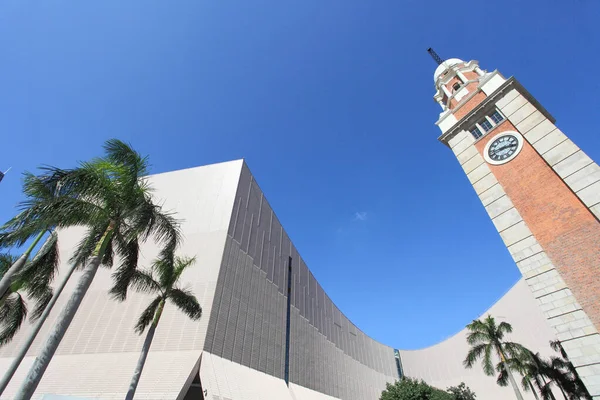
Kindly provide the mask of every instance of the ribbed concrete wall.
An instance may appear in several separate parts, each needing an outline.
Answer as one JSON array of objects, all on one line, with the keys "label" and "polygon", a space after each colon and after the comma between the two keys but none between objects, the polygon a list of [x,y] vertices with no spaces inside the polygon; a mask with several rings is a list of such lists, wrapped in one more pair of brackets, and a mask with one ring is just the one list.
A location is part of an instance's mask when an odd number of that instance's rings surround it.
[{"label": "ribbed concrete wall", "polygon": [[387,382],[398,378],[393,349],[371,339],[353,325],[332,302],[309,270],[278,220],[248,168],[243,166],[218,283],[204,350],[212,354],[279,378],[284,378],[285,358],[285,335],[288,273],[288,258],[292,256],[291,288],[290,382],[335,397],[347,399],[377,399]]}]

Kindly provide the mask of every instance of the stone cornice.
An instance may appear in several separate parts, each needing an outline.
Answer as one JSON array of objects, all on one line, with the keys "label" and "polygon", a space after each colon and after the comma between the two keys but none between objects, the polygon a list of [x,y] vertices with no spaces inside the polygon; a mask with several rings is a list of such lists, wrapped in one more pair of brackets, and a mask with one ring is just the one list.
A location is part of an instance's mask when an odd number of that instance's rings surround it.
[{"label": "stone cornice", "polygon": [[[514,88],[539,110],[545,117],[553,123],[556,122],[554,118],[514,77],[509,77],[498,89],[488,96],[476,107],[472,110],[447,131],[438,137],[438,140],[448,146],[448,141],[458,133],[463,130],[470,128],[480,116],[480,112],[493,104],[505,93]],[[481,90],[481,84],[480,84],[477,90],[473,92],[473,95]],[[482,80],[482,84],[485,83],[486,80]]]}]

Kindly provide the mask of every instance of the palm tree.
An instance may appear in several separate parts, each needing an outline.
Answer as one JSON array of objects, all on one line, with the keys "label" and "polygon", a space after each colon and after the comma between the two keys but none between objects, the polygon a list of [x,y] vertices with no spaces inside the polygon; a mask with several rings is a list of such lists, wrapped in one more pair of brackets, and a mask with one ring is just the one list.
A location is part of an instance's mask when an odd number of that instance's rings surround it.
[{"label": "palm tree", "polygon": [[[25,206],[22,212],[2,226],[0,236],[0,247],[4,247],[15,246],[19,247],[26,243],[29,239],[33,238],[33,240],[25,252],[12,263],[0,280],[0,298],[5,297],[9,293],[12,282],[25,266],[33,250],[48,231],[52,232],[52,227],[36,225],[23,226],[19,229],[10,230],[10,228],[19,225],[19,221],[25,220],[31,217],[31,211]],[[46,182],[38,177],[28,172],[24,172],[24,192],[30,201],[35,201],[41,203],[48,203],[58,195],[60,191],[60,185],[55,183]],[[51,234],[46,240],[45,246],[49,244],[56,244],[56,238]],[[30,268],[30,272],[35,271]],[[51,279],[54,275],[49,275]]]},{"label": "palm tree", "polygon": [[24,282],[25,281],[30,289],[30,296],[39,298],[45,295],[38,304],[30,320],[35,323],[29,332],[27,337],[23,340],[20,348],[0,381],[0,395],[3,393],[28,351],[61,293],[73,271],[73,267],[65,276],[62,282],[55,288],[53,296],[49,288],[56,274],[59,261],[58,244],[58,235],[54,230],[48,237],[44,244],[31,261],[26,264],[19,274]]},{"label": "palm tree", "polygon": [[[552,392],[552,384],[556,385],[561,392],[564,398],[573,400],[582,399],[586,399],[586,393],[582,390],[574,376],[569,369],[568,362],[559,357],[551,357],[548,360],[541,357],[539,353],[534,353],[530,350],[527,349],[516,357],[508,360],[513,369],[518,370],[523,376],[522,384],[525,389],[527,383],[533,389],[531,381],[535,382],[543,400],[555,400],[555,396]],[[501,373],[498,379],[499,384],[506,385],[507,377]]]},{"label": "palm tree", "polygon": [[[41,314],[46,304],[52,296],[52,291],[48,283],[41,278],[33,280],[23,270],[13,278],[12,283],[7,292],[0,300],[0,346],[5,345],[11,341],[22,325],[28,314],[28,307],[23,295],[25,295],[36,302],[36,305],[30,316],[30,321],[35,321]],[[18,258],[9,254],[3,253],[0,256],[0,278],[6,273]],[[46,246],[39,251],[37,258],[41,258],[47,250]]]},{"label": "palm tree", "polygon": [[[527,349],[516,357],[509,358],[506,362],[510,370],[519,372],[522,376],[521,385],[525,391],[531,390],[537,400],[539,398],[537,392],[539,390],[543,400],[556,400],[547,381],[540,361],[539,354],[535,355]],[[499,373],[497,383],[501,386],[507,386],[509,382],[507,371],[502,363],[498,363],[496,368]]]},{"label": "palm tree", "polygon": [[151,236],[164,247],[161,254],[174,250],[180,240],[179,228],[176,220],[153,202],[151,188],[144,177],[148,172],[148,161],[123,142],[113,139],[104,144],[105,157],[82,163],[79,167],[71,170],[63,170],[48,166],[41,180],[47,186],[60,185],[60,194],[48,199],[40,199],[35,193],[27,193],[28,199],[22,203],[24,217],[15,219],[6,227],[12,231],[31,231],[50,226],[61,228],[73,226],[88,226],[87,232],[80,242],[71,261],[75,266],[84,266],[82,273],[71,295],[56,321],[15,398],[28,400],[32,396],[95,276],[100,263],[112,267],[114,255],[118,255],[121,261],[113,275],[116,281],[110,292],[117,298],[125,300],[129,283],[137,268],[139,245]]},{"label": "palm tree", "polygon": [[140,334],[150,325],[126,396],[126,400],[132,400],[134,396],[144,365],[166,302],[171,302],[180,310],[193,320],[201,318],[202,310],[195,296],[188,290],[177,286],[179,279],[184,271],[195,262],[195,258],[185,258],[175,257],[170,253],[163,258],[155,260],[151,271],[136,271],[130,281],[132,286],[137,290],[146,293],[156,294],[156,296],[140,316],[135,327],[136,332]]},{"label": "palm tree", "polygon": [[523,347],[517,343],[504,341],[504,336],[512,332],[512,326],[506,322],[502,322],[497,325],[494,318],[489,314],[483,321],[479,320],[475,320],[466,327],[469,331],[467,338],[467,342],[471,347],[463,363],[466,368],[471,368],[481,358],[484,373],[489,376],[494,376],[494,371],[493,354],[495,353],[499,359],[515,392],[517,399],[523,400],[522,395],[507,364],[507,359],[514,357],[523,351]]}]

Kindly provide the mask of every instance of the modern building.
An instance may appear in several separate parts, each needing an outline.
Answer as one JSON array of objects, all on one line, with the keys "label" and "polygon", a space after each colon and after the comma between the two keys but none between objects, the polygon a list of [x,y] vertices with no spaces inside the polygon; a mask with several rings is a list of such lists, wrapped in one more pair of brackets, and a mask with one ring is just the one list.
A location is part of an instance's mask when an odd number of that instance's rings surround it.
[{"label": "modern building", "polygon": [[[282,400],[377,400],[385,385],[405,375],[422,379],[442,389],[463,381],[484,399],[504,399],[512,395],[512,389],[499,387],[477,367],[466,371],[461,364],[468,349],[464,331],[430,348],[411,351],[399,350],[373,340],[345,317],[317,282],[283,228],[244,161],[240,160],[150,176],[157,198],[182,218],[185,241],[179,254],[196,257],[197,263],[184,274],[183,281],[196,294],[204,310],[203,318],[195,322],[167,306],[160,323],[135,397],[139,399]],[[598,398],[598,321],[600,305],[594,288],[599,278],[590,272],[598,266],[600,227],[597,220],[598,208],[586,187],[599,188],[598,167],[554,127],[551,117],[513,78],[505,79],[496,71],[487,74],[476,63],[453,59],[442,63],[435,73],[436,97],[443,109],[438,124],[442,130],[441,141],[453,149],[524,277],[488,311],[511,321],[515,330],[512,339],[550,355],[551,350],[542,346],[559,337],[592,393]],[[125,303],[117,303],[106,294],[111,282],[110,271],[100,270],[36,392],[36,399],[123,399],[144,339],[132,330],[138,316],[149,300],[144,294],[131,293]],[[66,298],[61,298],[2,398],[12,398]],[[59,233],[63,269],[83,231],[73,228]],[[10,345],[0,350],[0,374],[6,368],[27,331],[23,329]],[[140,264],[148,265],[158,252],[157,246],[148,242],[141,250]],[[543,181],[532,185],[531,176]],[[535,207],[545,205],[540,213]]]}]

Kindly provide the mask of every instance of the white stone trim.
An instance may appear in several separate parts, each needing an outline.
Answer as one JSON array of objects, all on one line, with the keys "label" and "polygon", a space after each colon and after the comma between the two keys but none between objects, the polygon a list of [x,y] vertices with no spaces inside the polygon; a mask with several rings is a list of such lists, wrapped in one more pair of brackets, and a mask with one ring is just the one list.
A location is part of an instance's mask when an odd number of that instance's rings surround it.
[{"label": "white stone trim", "polygon": [[442,90],[446,95],[449,98],[453,97],[452,96],[452,95],[448,88],[444,85],[440,87],[442,88]]},{"label": "white stone trim", "polygon": [[462,70],[458,70],[457,69],[456,74],[460,80],[461,80],[463,84],[467,84],[466,83],[468,80],[464,74],[463,74]]},{"label": "white stone trim", "polygon": [[[495,165],[499,165],[504,164],[508,162],[517,157],[520,152],[523,148],[524,140],[521,134],[515,131],[505,131],[495,135],[489,140],[484,149],[483,155],[486,161],[490,164]],[[492,160],[489,155],[489,148],[498,137],[510,135],[517,137],[518,145],[516,151],[509,157],[503,160]]]}]

